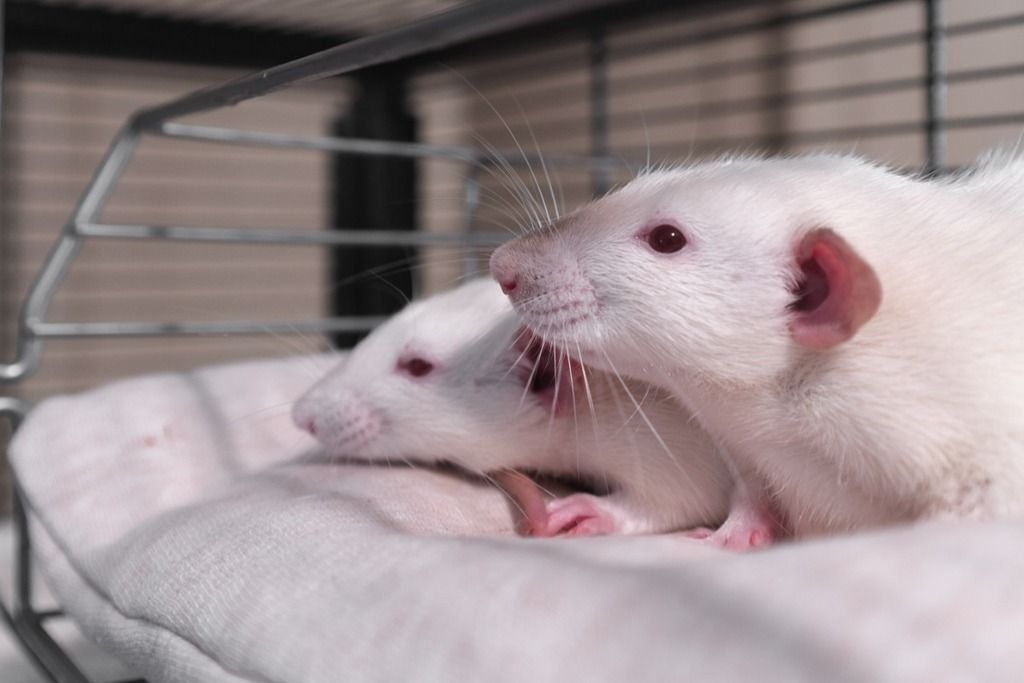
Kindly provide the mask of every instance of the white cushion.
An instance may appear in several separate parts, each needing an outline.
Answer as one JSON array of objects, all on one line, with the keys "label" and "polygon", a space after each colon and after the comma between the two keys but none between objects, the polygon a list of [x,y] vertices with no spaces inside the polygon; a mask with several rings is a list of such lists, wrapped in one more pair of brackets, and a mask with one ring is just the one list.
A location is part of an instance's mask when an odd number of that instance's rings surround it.
[{"label": "white cushion", "polygon": [[46,400],[29,416],[12,445],[12,460],[28,501],[36,551],[55,595],[86,634],[153,681],[299,682],[374,681],[764,681],[1013,680],[1024,665],[1024,589],[1024,525],[1016,523],[926,525],[848,538],[786,545],[747,555],[722,554],[676,536],[535,540],[514,537],[512,511],[501,493],[489,487],[428,470],[331,464],[298,457],[312,448],[311,439],[290,425],[288,404],[333,360],[318,357],[248,363],[130,379],[79,395]]}]

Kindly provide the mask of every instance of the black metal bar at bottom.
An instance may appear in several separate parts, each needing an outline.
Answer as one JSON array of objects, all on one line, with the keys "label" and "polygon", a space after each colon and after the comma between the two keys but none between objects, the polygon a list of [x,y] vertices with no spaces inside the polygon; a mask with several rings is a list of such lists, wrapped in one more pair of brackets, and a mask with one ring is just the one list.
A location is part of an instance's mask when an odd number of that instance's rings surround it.
[{"label": "black metal bar at bottom", "polygon": [[14,494],[14,531],[16,536],[15,597],[13,610],[9,608],[0,601],[0,613],[9,630],[16,638],[32,664],[47,679],[56,683],[90,683],[86,677],[52,638],[43,626],[43,621],[53,616],[53,611],[36,612],[32,605],[32,596],[30,539],[25,511],[20,492],[15,485]]},{"label": "black metal bar at bottom", "polygon": [[63,650],[53,639],[42,625],[39,616],[29,610],[13,615],[13,631],[30,655],[34,663],[48,679],[57,683],[91,683],[84,674],[70,659]]}]

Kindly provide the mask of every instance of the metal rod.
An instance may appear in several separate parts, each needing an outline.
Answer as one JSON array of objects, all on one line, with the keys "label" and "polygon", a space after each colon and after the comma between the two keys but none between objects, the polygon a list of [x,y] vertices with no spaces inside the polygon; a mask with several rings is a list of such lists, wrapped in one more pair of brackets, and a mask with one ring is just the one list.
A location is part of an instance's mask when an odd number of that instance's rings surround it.
[{"label": "metal rod", "polygon": [[31,544],[27,521],[27,515],[24,507],[23,496],[19,487],[16,483],[13,489],[12,517],[16,536],[15,599],[14,610],[16,615],[26,610],[31,610],[34,602],[33,593],[33,581],[31,561]]},{"label": "metal rod", "polygon": [[250,321],[134,322],[43,322],[35,324],[32,331],[37,338],[44,339],[90,337],[215,336],[219,335],[246,336],[280,335],[318,333],[362,332],[371,329],[387,318],[377,316],[354,317],[296,321]]},{"label": "metal rod", "polygon": [[274,246],[425,246],[452,247],[472,245],[486,246],[497,246],[511,238],[508,234],[493,232],[465,234],[460,233],[452,234],[420,232],[397,230],[348,230],[326,231],[274,229],[254,229],[235,227],[205,227],[88,223],[76,227],[76,234],[82,237],[117,239],[158,239],[163,240],[250,244]]},{"label": "metal rod", "polygon": [[[296,148],[337,153],[361,154],[426,159],[440,159],[480,165],[497,164],[527,165],[539,163],[541,157],[528,153],[489,153],[470,147],[446,146],[417,143],[296,134],[286,134],[174,123],[165,123],[146,132],[159,136],[228,144]],[[544,162],[550,165],[621,168],[625,163],[622,159],[607,156],[598,158],[580,155],[555,154],[544,156]]]},{"label": "metal rod", "polygon": [[80,247],[80,239],[75,233],[75,226],[94,222],[131,157],[138,141],[138,131],[134,120],[130,120],[115,138],[57,241],[51,249],[27,296],[20,313],[16,359],[12,363],[0,364],[0,383],[22,379],[36,370],[41,360],[42,343],[33,329],[44,319],[54,296],[65,276]]},{"label": "metal rod", "polygon": [[926,172],[933,173],[944,164],[945,138],[942,125],[942,119],[945,110],[946,86],[942,78],[944,67],[944,40],[942,22],[942,0],[925,0],[925,55],[926,65],[925,142]]},{"label": "metal rod", "polygon": [[[654,110],[645,110],[644,119],[645,124],[670,123],[712,115],[725,115],[767,110],[788,106],[837,101],[859,97],[906,91],[918,88],[929,88],[928,76],[921,76],[877,81],[853,85],[821,88],[726,100],[720,100],[694,105],[674,105]],[[1015,64],[934,75],[935,83],[947,84],[999,78],[1024,74],[1024,64]],[[628,128],[632,116],[617,124],[617,128]]]},{"label": "metal rod", "polygon": [[854,0],[796,12],[772,15],[766,18],[758,18],[712,29],[692,32],[686,35],[675,35],[663,39],[649,40],[637,45],[615,51],[615,56],[620,57],[650,54],[665,50],[676,50],[736,38],[744,34],[760,32],[796,24],[832,18],[839,15],[893,3],[900,0]]},{"label": "metal rod", "polygon": [[[827,142],[862,138],[885,137],[904,134],[922,132],[924,121],[902,121],[896,123],[857,127],[837,128],[788,133],[784,136],[770,135],[759,137],[731,137],[707,138],[699,142],[687,145],[688,152],[702,152],[728,148],[738,148],[753,149],[760,145],[768,147],[786,142],[793,143]],[[1018,125],[1024,123],[1024,112],[948,119],[940,119],[936,124],[945,130],[954,129],[991,127],[1005,125]]]},{"label": "metal rod", "polygon": [[286,134],[174,123],[165,123],[146,132],[172,138],[181,138],[229,144],[248,144],[264,146],[298,148],[332,152],[417,158],[448,159],[469,163],[479,163],[482,158],[481,153],[469,147],[431,145],[420,143],[385,141],[312,135]]},{"label": "metal rod", "polygon": [[[916,30],[879,37],[826,45],[818,47],[788,50],[752,57],[701,64],[691,67],[673,68],[669,74],[660,73],[638,74],[617,84],[617,91],[620,95],[646,91],[653,87],[698,82],[744,73],[762,71],[802,62],[817,61],[854,55],[902,46],[915,45],[925,40],[926,32]],[[962,36],[1024,24],[1024,13],[948,26],[944,30],[945,37]],[[619,60],[631,56],[629,47],[617,49],[615,55]],[[644,54],[649,46],[645,44],[642,49]]]},{"label": "metal rod", "polygon": [[64,611],[59,609],[52,609],[48,610],[42,610],[35,613],[40,622],[44,622],[50,620],[60,618],[64,618],[66,615]]},{"label": "metal rod", "polygon": [[[84,675],[40,624],[43,620],[52,616],[52,612],[36,612],[34,608],[31,545],[23,493],[16,483],[13,489],[13,520],[16,548],[14,560],[14,603],[12,609],[0,603],[0,614],[36,669],[49,680],[59,683],[90,683]],[[11,397],[0,397],[0,414],[8,418],[13,430],[17,429],[30,407],[27,402]]]},{"label": "metal rod", "polygon": [[138,119],[143,128],[152,128],[167,120],[238,103],[301,82],[349,73],[362,68],[385,64],[482,39],[513,30],[574,15],[582,11],[603,8],[623,1],[616,0],[479,0],[384,33],[352,41],[310,56],[240,78],[225,84],[197,91],[165,104],[141,112]]},{"label": "metal rod", "polygon": [[14,631],[25,647],[32,655],[34,660],[42,669],[50,680],[56,683],[90,683],[86,677],[42,626],[36,614],[29,612],[14,616]]},{"label": "metal rod", "polygon": [[[590,102],[591,152],[596,157],[607,157],[609,149],[609,120],[608,103],[609,87],[607,49],[607,44],[604,25],[597,25],[591,30],[590,41],[589,69],[590,79]],[[591,168],[592,195],[597,196],[605,194],[610,186],[608,168]]]}]

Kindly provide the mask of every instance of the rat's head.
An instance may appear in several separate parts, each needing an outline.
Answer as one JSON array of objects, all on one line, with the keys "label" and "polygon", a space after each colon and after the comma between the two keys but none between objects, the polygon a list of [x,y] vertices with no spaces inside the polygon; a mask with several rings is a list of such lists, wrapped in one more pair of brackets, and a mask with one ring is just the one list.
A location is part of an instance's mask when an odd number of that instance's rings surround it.
[{"label": "rat's head", "polygon": [[523,328],[496,283],[484,278],[410,305],[360,342],[342,363],[298,400],[292,414],[297,425],[313,434],[331,455],[367,460],[394,461],[450,461],[479,473],[514,465],[527,466],[526,457],[542,457],[551,411],[563,411],[564,397],[555,397],[554,386],[565,369],[552,365],[549,354]]},{"label": "rat's head", "polygon": [[840,236],[849,218],[861,210],[870,192],[857,184],[867,178],[871,184],[892,182],[892,176],[850,158],[812,157],[788,160],[730,160],[647,174],[542,230],[500,247],[491,258],[491,272],[530,328],[549,341],[574,351],[579,347],[583,361],[657,382],[672,370],[685,369],[701,377],[740,383],[777,375],[798,348],[826,349],[848,340],[876,312],[882,292],[872,270]]}]

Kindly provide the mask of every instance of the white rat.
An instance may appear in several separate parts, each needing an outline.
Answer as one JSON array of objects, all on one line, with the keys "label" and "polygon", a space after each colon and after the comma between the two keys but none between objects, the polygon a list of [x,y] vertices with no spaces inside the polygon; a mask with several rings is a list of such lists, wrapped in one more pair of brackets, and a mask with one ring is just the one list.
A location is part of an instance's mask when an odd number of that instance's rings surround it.
[{"label": "white rat", "polygon": [[1024,513],[1024,162],[992,161],[973,172],[941,181],[905,176],[851,157],[816,155],[789,159],[729,159],[647,174],[539,231],[502,246],[492,256],[491,269],[527,325],[550,342],[579,352],[584,362],[664,386],[704,425],[741,478],[727,521],[710,540],[735,547],[754,545],[770,537],[773,509],[796,535],[820,534],[928,518],[989,518]]},{"label": "white rat", "polygon": [[331,455],[374,461],[450,462],[477,474],[490,475],[515,468],[558,474],[574,474],[610,486],[610,495],[575,494],[546,503],[519,479],[499,473],[503,485],[522,503],[532,535],[660,532],[720,522],[728,511],[729,473],[711,441],[697,425],[682,417],[667,394],[635,381],[621,385],[599,372],[580,373],[580,365],[555,356],[526,333],[500,288],[490,279],[480,279],[409,305],[361,341],[341,364],[306,393],[293,407],[294,422],[314,435]]}]

